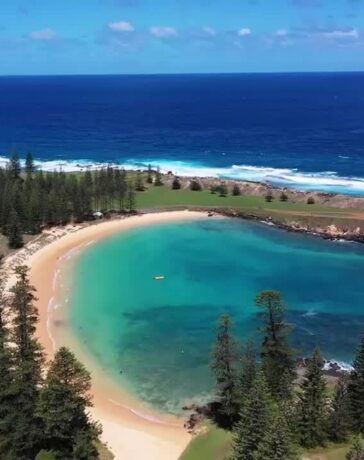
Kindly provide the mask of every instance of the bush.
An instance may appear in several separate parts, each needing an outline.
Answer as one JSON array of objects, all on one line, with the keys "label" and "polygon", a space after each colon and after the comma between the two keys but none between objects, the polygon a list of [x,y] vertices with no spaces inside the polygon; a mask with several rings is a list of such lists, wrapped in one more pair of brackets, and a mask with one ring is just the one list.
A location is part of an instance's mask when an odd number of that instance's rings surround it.
[{"label": "bush", "polygon": [[210,193],[212,194],[216,194],[218,191],[218,186],[212,185],[210,188]]},{"label": "bush", "polygon": [[315,201],[313,197],[309,197],[307,200],[307,204],[311,205],[316,203],[315,202]]},{"label": "bush", "polygon": [[202,189],[201,183],[199,181],[195,180],[191,180],[189,185],[190,189],[190,190],[195,191],[201,191]]},{"label": "bush", "polygon": [[268,190],[265,197],[266,202],[272,202],[274,199],[274,197],[271,190]]},{"label": "bush", "polygon": [[280,196],[280,200],[281,202],[285,202],[288,200],[288,196],[287,195],[283,190]]},{"label": "bush", "polygon": [[176,177],[175,176],[172,182],[172,189],[175,190],[179,190],[181,188],[181,184],[178,178]]},{"label": "bush", "polygon": [[219,196],[222,197],[226,197],[227,193],[228,195],[228,190],[226,185],[224,184],[222,184],[218,186],[217,191],[219,192]]},{"label": "bush", "polygon": [[232,195],[235,196],[239,196],[241,195],[241,191],[239,185],[235,184],[233,187],[232,191]]}]

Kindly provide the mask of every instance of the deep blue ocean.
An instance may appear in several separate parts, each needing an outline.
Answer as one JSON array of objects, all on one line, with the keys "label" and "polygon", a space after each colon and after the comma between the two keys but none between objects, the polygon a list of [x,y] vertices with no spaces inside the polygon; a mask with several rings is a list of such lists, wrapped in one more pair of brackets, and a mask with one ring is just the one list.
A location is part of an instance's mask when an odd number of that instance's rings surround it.
[{"label": "deep blue ocean", "polygon": [[325,73],[321,74],[256,74],[210,75],[9,77],[0,77],[0,156],[7,156],[15,147],[23,157],[29,151],[49,169],[57,168],[63,162],[63,168],[75,169],[86,165],[107,162],[142,167],[148,164],[159,165],[164,170],[187,175],[208,175],[265,181],[298,188],[364,194],[364,73]]}]

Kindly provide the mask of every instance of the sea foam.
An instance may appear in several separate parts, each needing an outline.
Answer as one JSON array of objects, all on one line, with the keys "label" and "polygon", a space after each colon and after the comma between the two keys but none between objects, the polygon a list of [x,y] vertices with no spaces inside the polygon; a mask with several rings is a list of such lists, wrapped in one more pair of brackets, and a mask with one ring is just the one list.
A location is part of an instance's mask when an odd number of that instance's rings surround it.
[{"label": "sea foam", "polygon": [[[45,171],[56,171],[61,170],[66,172],[90,170],[96,170],[109,165],[129,170],[136,169],[146,169],[150,163],[153,169],[159,167],[163,173],[171,172],[176,175],[188,177],[211,177],[223,179],[232,179],[267,183],[277,186],[291,188],[306,191],[319,191],[329,193],[339,193],[360,196],[364,195],[364,177],[349,177],[339,176],[335,171],[305,172],[292,168],[275,168],[267,166],[236,165],[217,167],[195,162],[177,161],[162,159],[144,160],[132,159],[122,162],[107,163],[73,159],[75,160],[53,160],[35,161],[35,165]],[[5,157],[0,155],[0,166],[5,166],[9,160]]]}]

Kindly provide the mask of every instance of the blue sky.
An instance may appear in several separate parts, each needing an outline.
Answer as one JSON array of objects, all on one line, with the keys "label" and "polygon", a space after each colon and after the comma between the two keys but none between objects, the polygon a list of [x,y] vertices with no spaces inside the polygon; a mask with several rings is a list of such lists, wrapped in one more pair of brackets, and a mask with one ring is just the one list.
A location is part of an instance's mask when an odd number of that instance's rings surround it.
[{"label": "blue sky", "polygon": [[218,72],[334,71],[364,70],[364,0],[0,0],[0,74],[100,74]]}]

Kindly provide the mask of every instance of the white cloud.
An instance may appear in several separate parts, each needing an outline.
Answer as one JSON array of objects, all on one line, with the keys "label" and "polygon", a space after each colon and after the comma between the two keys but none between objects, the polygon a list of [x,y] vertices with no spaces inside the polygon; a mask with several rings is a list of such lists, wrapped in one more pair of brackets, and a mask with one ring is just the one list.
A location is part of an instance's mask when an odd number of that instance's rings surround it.
[{"label": "white cloud", "polygon": [[241,28],[238,32],[238,36],[247,36],[251,35],[252,32],[250,28]]},{"label": "white cloud", "polygon": [[124,21],[120,21],[118,22],[112,22],[108,24],[109,29],[116,32],[133,32],[136,30],[135,29],[131,23]]},{"label": "white cloud", "polygon": [[207,35],[212,36],[216,36],[216,33],[215,29],[214,29],[210,27],[203,27],[201,31]]},{"label": "white cloud", "polygon": [[284,37],[288,35],[288,31],[285,29],[278,29],[277,31],[276,29],[275,36],[280,37]]},{"label": "white cloud", "polygon": [[320,35],[326,38],[335,39],[343,39],[350,38],[357,39],[359,38],[359,34],[358,30],[353,28],[353,29],[340,30],[340,29],[331,31],[321,32]]},{"label": "white cloud", "polygon": [[176,29],[172,27],[166,26],[155,26],[150,28],[150,33],[156,37],[159,38],[170,38],[177,37],[178,33]]},{"label": "white cloud", "polygon": [[33,40],[45,41],[49,41],[53,40],[57,37],[57,33],[53,30],[50,28],[46,28],[41,30],[30,32],[29,37]]}]

